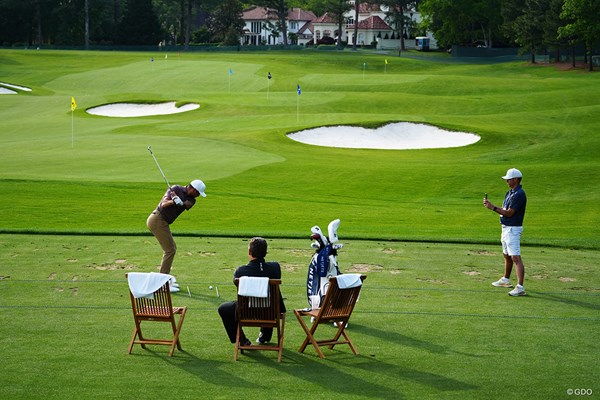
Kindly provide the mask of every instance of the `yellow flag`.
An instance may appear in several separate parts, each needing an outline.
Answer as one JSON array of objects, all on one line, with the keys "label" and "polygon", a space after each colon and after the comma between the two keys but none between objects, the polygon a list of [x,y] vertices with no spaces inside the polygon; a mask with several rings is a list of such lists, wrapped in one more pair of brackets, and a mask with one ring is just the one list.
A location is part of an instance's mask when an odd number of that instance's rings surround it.
[{"label": "yellow flag", "polygon": [[387,65],[388,64],[388,60],[386,58],[385,60],[385,64]]},{"label": "yellow flag", "polygon": [[71,110],[74,111],[77,107],[76,101],[75,101],[74,97],[72,97],[71,104]]}]

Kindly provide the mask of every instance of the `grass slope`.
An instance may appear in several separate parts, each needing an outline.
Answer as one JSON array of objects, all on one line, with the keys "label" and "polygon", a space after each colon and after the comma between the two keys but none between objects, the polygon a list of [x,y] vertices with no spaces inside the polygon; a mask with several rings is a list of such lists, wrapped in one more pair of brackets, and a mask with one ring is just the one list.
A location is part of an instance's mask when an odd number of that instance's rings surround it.
[{"label": "grass slope", "polygon": [[[300,237],[314,222],[341,218],[347,237],[468,242],[495,242],[498,233],[497,218],[481,207],[482,193],[487,192],[493,202],[500,203],[507,186],[499,177],[510,167],[519,167],[526,175],[523,183],[529,198],[524,243],[597,248],[600,218],[596,202],[599,194],[598,130],[600,105],[597,95],[600,79],[596,74],[560,71],[518,63],[475,65],[423,61],[357,52],[325,53],[314,52],[266,53],[171,54],[167,59],[156,53],[30,51],[1,50],[0,55],[1,81],[31,87],[34,91],[2,96],[0,144],[0,201],[11,206],[0,227],[5,232],[145,233],[144,218],[158,201],[165,185],[146,149],[151,144],[170,182],[183,184],[199,176],[207,182],[209,196],[176,223],[178,233],[205,235],[248,235],[257,232],[271,236]],[[335,149],[294,143],[285,134],[308,127],[343,124],[377,126],[390,121],[415,121],[481,134],[481,141],[465,148],[402,151]],[[87,115],[84,109],[112,102],[168,100],[200,103],[200,109],[182,114],[139,118],[110,118]],[[75,96],[78,107],[71,122],[70,97]],[[61,210],[50,219],[46,210]],[[296,95],[296,84],[302,86],[302,96]],[[391,62],[384,72],[383,56]]]}]

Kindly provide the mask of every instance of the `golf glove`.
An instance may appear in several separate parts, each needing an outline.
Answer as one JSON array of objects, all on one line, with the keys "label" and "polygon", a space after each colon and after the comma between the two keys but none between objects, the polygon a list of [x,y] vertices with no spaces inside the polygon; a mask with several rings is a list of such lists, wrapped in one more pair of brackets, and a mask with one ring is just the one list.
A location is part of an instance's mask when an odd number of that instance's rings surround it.
[{"label": "golf glove", "polygon": [[173,196],[172,199],[176,205],[181,206],[183,206],[183,201],[177,196]]}]

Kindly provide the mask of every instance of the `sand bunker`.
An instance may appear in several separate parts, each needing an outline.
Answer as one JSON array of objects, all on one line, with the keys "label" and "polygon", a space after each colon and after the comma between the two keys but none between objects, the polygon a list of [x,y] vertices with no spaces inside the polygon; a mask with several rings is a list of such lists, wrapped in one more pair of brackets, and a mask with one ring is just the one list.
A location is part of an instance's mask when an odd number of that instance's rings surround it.
[{"label": "sand bunker", "polygon": [[475,143],[480,140],[480,136],[470,133],[447,131],[430,125],[404,122],[389,124],[375,129],[347,126],[323,127],[306,130],[287,135],[292,139],[302,143],[320,146],[347,148],[376,149],[416,149],[439,148],[460,147]]},{"label": "sand bunker", "polygon": [[124,103],[118,103],[101,106],[88,109],[87,113],[94,115],[113,117],[137,117],[159,115],[164,115],[180,113],[198,109],[201,105],[192,103],[184,105],[180,107],[176,107],[176,102],[168,102],[164,103],[148,104]]},{"label": "sand bunker", "polygon": [[31,91],[31,88],[15,85],[3,82],[0,82],[0,94],[18,94],[18,92],[14,90],[10,89],[15,89],[28,92]]}]

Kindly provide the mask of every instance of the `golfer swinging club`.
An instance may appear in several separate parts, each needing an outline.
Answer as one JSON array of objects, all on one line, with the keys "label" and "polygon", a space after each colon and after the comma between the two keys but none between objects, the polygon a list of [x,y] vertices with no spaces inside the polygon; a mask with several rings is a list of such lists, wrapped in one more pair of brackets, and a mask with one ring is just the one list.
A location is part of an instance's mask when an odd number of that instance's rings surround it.
[{"label": "golfer swinging club", "polygon": [[170,186],[162,198],[157,207],[149,216],[147,220],[147,227],[151,231],[158,241],[163,251],[163,255],[161,265],[160,272],[169,275],[176,251],[176,245],[170,229],[170,224],[174,222],[180,214],[193,207],[198,196],[206,197],[205,191],[206,187],[204,183],[200,180],[194,180],[184,187],[179,185]]}]

